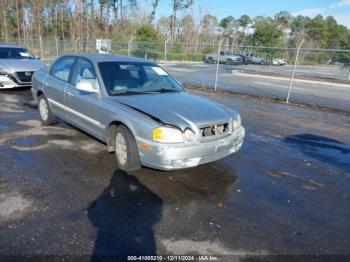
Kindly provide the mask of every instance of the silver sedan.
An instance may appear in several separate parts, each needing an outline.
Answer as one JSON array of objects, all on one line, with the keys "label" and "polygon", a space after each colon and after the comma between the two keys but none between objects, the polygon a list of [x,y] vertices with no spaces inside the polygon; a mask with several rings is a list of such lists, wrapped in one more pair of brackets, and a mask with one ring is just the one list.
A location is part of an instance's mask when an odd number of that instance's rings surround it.
[{"label": "silver sedan", "polygon": [[35,57],[25,48],[20,46],[12,45],[0,45],[0,89],[4,88],[4,89],[21,87],[24,86],[31,86],[32,78],[33,73],[41,68],[46,66],[40,60]]},{"label": "silver sedan", "polygon": [[38,70],[33,77],[32,95],[37,103],[43,124],[47,125],[55,123],[58,117],[83,130],[105,143],[109,152],[115,152],[117,163],[120,169],[130,171],[138,169],[142,165],[162,170],[173,170],[191,167],[221,159],[239,150],[243,142],[245,130],[241,125],[241,120],[239,114],[223,106],[186,92],[180,84],[163,69],[153,62],[138,58],[119,56],[84,54],[73,54],[59,57],[50,68]]}]

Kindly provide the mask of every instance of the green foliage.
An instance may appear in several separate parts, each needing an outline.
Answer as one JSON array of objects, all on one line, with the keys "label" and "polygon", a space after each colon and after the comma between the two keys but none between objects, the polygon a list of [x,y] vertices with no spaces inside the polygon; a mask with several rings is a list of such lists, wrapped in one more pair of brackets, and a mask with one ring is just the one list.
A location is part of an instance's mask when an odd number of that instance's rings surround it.
[{"label": "green foliage", "polygon": [[252,18],[251,20],[250,16],[246,15],[242,15],[239,20],[240,26],[241,26],[245,28],[246,27],[251,23],[252,23]]},{"label": "green foliage", "polygon": [[[173,45],[168,46],[168,59],[193,60],[201,60],[203,55],[217,52],[216,44],[224,38],[229,45],[251,45],[281,47],[296,47],[305,38],[304,47],[311,48],[350,49],[350,29],[338,24],[336,19],[331,16],[325,18],[320,15],[313,18],[301,15],[294,17],[286,11],[277,12],[273,17],[258,16],[253,19],[245,14],[236,19],[232,16],[228,16],[218,21],[217,17],[211,14],[204,15],[200,20],[194,18],[189,12],[176,15],[193,5],[193,0],[169,0],[169,7],[173,9],[176,18],[173,25],[172,16],[161,17],[152,25],[145,25],[148,10],[141,10],[137,0],[127,0],[123,1],[105,0],[68,1],[57,0],[32,1],[13,1],[7,0],[6,4],[0,4],[0,11],[3,19],[0,19],[0,38],[32,38],[36,39],[41,35],[46,42],[45,46],[55,50],[54,45],[56,36],[67,41],[60,46],[58,50],[75,51],[74,41],[78,39],[83,42],[86,40],[90,42],[82,45],[84,50],[95,51],[95,38],[108,38],[113,40],[112,53],[128,54],[128,41],[134,36],[132,54],[155,59],[163,59],[164,53],[164,42],[167,36],[171,35],[174,42],[191,44],[187,46]],[[346,66],[350,64],[350,52],[332,52],[332,57],[314,52],[303,55],[304,63],[338,63]],[[268,58],[280,57],[293,61],[295,54],[275,49],[259,49],[255,53]],[[38,49],[36,40],[31,48]],[[220,34],[217,29],[218,25],[222,29]],[[26,27],[22,26],[24,20]]]},{"label": "green foliage", "polygon": [[[137,43],[137,48],[133,51],[132,55],[139,57],[142,57],[150,59],[159,59],[161,56],[162,52],[159,47],[159,43],[156,43],[164,40],[161,34],[156,31],[152,26],[144,25],[142,26],[136,30],[134,42],[142,42],[138,44]],[[154,50],[158,50],[160,51],[156,51]]]},{"label": "green foliage", "polygon": [[162,40],[162,36],[154,29],[154,27],[146,25],[144,25],[137,29],[137,30],[135,34],[135,41],[142,42],[156,42]]},{"label": "green foliage", "polygon": [[167,54],[167,58],[170,62],[171,60],[178,61],[202,61],[204,55],[201,53],[188,53],[190,54],[182,53],[169,53]]},{"label": "green foliage", "polygon": [[327,40],[329,33],[327,30],[327,24],[326,22],[320,14],[313,19],[311,21],[307,26],[306,29],[307,36],[309,39],[320,43],[322,48],[323,47],[326,46]]},{"label": "green foliage", "polygon": [[267,20],[259,20],[259,22],[256,22],[255,27],[255,31],[252,37],[251,38],[251,42],[253,45],[264,46],[271,46],[276,47],[281,46],[281,38],[283,34],[283,32],[274,21],[272,21],[265,19]]},{"label": "green foliage", "polygon": [[227,17],[226,17],[219,21],[221,22],[219,24],[222,28],[227,29],[231,28],[234,23],[235,19],[233,18],[235,17],[229,16]]},{"label": "green foliage", "polygon": [[213,53],[215,49],[213,49],[215,48],[211,46],[207,46],[202,49],[202,54],[208,54]]},{"label": "green foliage", "polygon": [[286,11],[282,11],[278,13],[274,16],[274,18],[278,26],[282,28],[288,28],[289,25],[292,19],[292,15],[288,12]]},{"label": "green foliage", "polygon": [[331,53],[319,52],[310,52],[308,53],[307,53],[301,62],[304,64],[326,64],[330,62],[332,57],[330,56],[332,55]]},{"label": "green foliage", "polygon": [[172,53],[181,53],[185,52],[184,46],[180,44],[173,44],[175,45],[171,45],[169,49],[169,52]]}]

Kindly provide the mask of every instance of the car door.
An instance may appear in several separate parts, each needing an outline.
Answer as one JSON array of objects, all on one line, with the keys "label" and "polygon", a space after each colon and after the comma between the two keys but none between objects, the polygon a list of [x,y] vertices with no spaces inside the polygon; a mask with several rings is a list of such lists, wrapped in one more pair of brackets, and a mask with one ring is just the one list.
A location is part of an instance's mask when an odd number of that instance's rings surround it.
[{"label": "car door", "polygon": [[71,72],[71,70],[75,60],[75,57],[62,57],[54,63],[47,77],[45,78],[44,83],[47,98],[50,104],[52,110],[54,114],[61,118],[66,119],[67,116],[65,108],[65,88]]},{"label": "car door", "polygon": [[78,58],[74,66],[69,82],[67,83],[65,95],[65,103],[69,122],[70,122],[76,125],[87,132],[99,138],[103,138],[104,130],[104,125],[100,122],[101,118],[101,111],[100,104],[101,106],[100,94],[90,93],[78,90],[75,86],[82,80],[87,80],[92,82],[95,86],[99,88],[94,68],[91,62],[86,59],[82,58]]}]

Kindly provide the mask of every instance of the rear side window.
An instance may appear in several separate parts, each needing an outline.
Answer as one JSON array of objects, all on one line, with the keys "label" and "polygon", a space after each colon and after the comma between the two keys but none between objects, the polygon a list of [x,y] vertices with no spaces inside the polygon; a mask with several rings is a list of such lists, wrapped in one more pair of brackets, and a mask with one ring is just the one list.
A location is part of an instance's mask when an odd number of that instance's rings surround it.
[{"label": "rear side window", "polygon": [[73,57],[66,57],[58,60],[53,66],[51,70],[51,75],[64,81],[68,81],[69,77],[75,58]]},{"label": "rear side window", "polygon": [[75,68],[72,74],[71,81],[72,84],[75,85],[81,81],[82,80],[88,80],[94,82],[96,81],[96,75],[93,67],[91,63],[84,59],[78,58]]}]

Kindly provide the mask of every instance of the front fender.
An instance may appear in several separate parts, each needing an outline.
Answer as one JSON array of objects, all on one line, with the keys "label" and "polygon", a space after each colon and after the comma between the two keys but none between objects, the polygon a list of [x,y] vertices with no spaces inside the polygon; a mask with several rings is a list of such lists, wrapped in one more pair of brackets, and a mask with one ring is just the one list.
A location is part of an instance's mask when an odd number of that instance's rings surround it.
[{"label": "front fender", "polygon": [[116,124],[116,125],[121,124],[125,125],[129,129],[136,139],[139,137],[146,139],[152,139],[152,130],[161,124],[148,116],[136,111],[133,109],[129,108],[124,105],[120,103],[116,105],[115,102],[114,105],[108,104],[106,108],[102,117],[103,118],[103,122],[105,126],[105,134],[106,142],[110,134],[108,132],[110,126]]}]

